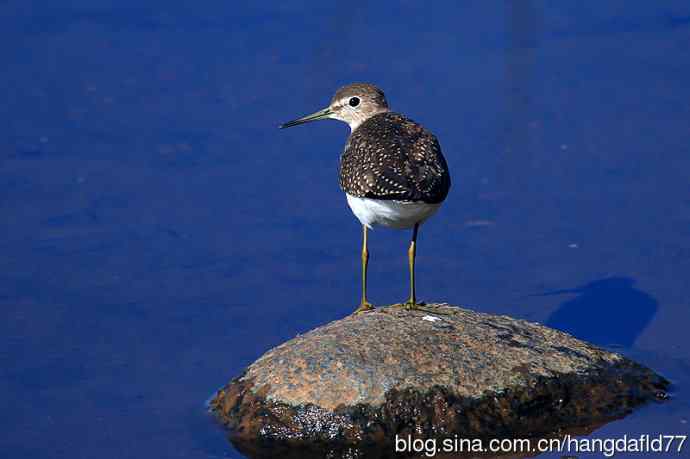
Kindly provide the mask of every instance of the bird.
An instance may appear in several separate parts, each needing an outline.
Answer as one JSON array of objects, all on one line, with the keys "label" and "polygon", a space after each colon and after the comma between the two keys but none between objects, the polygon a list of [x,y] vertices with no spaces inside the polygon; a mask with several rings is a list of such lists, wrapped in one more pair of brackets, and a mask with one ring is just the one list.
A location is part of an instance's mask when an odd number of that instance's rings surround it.
[{"label": "bird", "polygon": [[328,106],[316,112],[282,124],[279,128],[287,128],[322,119],[333,119],[347,123],[351,131],[340,158],[339,169],[339,186],[345,193],[349,207],[362,226],[363,231],[361,257],[362,277],[362,291],[360,304],[353,313],[358,314],[375,309],[367,297],[367,269],[370,256],[368,248],[368,230],[378,226],[396,229],[412,229],[411,240],[407,251],[410,287],[408,300],[398,304],[408,310],[423,309],[417,301],[415,283],[415,262],[419,226],[437,212],[449,193],[451,182],[448,166],[436,137],[420,124],[401,114],[391,111],[383,91],[374,85],[367,83],[352,83],[337,89]]}]

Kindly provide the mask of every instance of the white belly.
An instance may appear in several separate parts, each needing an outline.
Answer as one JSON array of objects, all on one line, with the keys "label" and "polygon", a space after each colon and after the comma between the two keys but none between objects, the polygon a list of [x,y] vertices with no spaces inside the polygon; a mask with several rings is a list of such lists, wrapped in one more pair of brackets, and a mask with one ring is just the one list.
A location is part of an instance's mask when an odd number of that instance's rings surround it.
[{"label": "white belly", "polygon": [[379,200],[367,198],[359,198],[346,194],[348,204],[352,211],[361,223],[370,228],[375,225],[383,226],[398,229],[412,228],[417,223],[421,223],[430,217],[437,211],[441,204],[432,204],[421,202],[408,202],[389,200]]}]

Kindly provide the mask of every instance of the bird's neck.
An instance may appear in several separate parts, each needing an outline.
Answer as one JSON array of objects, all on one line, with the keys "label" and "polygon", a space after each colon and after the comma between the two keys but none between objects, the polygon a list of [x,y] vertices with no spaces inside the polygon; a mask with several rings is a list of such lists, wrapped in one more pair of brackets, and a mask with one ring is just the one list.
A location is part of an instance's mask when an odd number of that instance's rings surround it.
[{"label": "bird's neck", "polygon": [[376,111],[368,113],[364,116],[358,117],[352,119],[347,122],[352,132],[353,132],[362,124],[369,119],[377,115],[382,113],[386,113],[391,110],[387,108],[382,108]]}]

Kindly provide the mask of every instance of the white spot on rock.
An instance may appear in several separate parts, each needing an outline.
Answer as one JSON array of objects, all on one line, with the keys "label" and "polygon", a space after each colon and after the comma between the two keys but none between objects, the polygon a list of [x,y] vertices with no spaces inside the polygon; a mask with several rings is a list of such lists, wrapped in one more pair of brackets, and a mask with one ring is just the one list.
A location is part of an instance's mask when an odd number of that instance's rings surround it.
[{"label": "white spot on rock", "polygon": [[442,319],[438,317],[430,315],[426,315],[421,319],[423,320],[432,322],[441,321]]}]

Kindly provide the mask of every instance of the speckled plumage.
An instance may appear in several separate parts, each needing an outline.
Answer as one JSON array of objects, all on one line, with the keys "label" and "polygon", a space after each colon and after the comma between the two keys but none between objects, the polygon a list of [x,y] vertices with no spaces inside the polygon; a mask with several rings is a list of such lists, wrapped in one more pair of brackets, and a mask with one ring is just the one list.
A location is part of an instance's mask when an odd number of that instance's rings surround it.
[{"label": "speckled plumage", "polygon": [[409,202],[441,203],[447,196],[451,183],[447,165],[436,137],[422,126],[400,114],[389,112],[383,112],[375,115],[366,120],[351,133],[341,158],[339,180],[341,188],[348,194],[356,197]]}]

